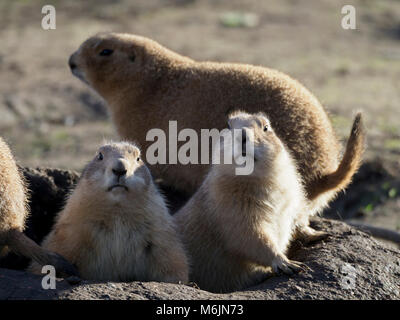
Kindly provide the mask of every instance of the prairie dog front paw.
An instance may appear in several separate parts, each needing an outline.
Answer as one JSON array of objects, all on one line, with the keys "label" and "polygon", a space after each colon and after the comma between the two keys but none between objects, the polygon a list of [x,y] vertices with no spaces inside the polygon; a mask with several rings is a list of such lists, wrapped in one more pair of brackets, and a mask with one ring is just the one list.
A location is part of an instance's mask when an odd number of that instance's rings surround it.
[{"label": "prairie dog front paw", "polygon": [[295,261],[290,260],[285,257],[280,257],[280,256],[276,258],[275,258],[272,263],[272,268],[274,272],[274,273],[279,274],[283,273],[284,274],[290,275],[306,270],[310,270],[310,268],[308,267],[303,263]]}]

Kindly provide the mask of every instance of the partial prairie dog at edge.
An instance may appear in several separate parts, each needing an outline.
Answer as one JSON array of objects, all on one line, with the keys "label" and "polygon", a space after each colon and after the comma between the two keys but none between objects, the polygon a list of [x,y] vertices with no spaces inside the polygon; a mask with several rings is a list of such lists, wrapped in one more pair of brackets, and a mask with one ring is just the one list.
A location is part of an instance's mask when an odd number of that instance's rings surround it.
[{"label": "partial prairie dog at edge", "polygon": [[[315,212],[321,211],[336,194],[347,186],[360,165],[364,146],[364,135],[360,114],[355,119],[351,136],[347,144],[343,159],[340,159],[341,148],[326,112],[316,98],[301,84],[287,75],[272,69],[242,64],[207,62],[199,62],[178,54],[147,38],[130,34],[104,33],[92,37],[85,41],[69,59],[69,65],[73,74],[89,85],[106,100],[113,120],[120,136],[125,139],[135,139],[144,151],[154,142],[145,140],[149,129],[158,128],[168,132],[169,120],[177,120],[178,131],[187,128],[193,128],[200,136],[200,130],[216,128],[220,130],[226,127],[225,117],[233,110],[243,110],[249,113],[265,112],[277,135],[289,149],[295,160],[305,186],[306,197],[313,202],[309,209]],[[167,184],[191,194],[199,187],[209,169],[209,165],[190,164],[178,165],[158,164],[149,166],[155,178],[161,178]]]},{"label": "partial prairie dog at edge", "polygon": [[3,139],[0,136],[0,258],[12,251],[16,254],[29,258],[43,265],[53,265],[58,272],[64,275],[78,275],[76,268],[61,256],[55,253],[42,248],[24,234],[25,223],[29,213],[27,202],[27,190],[24,179],[19,170],[10,149]]},{"label": "partial prairie dog at edge", "polygon": [[[100,147],[96,155],[86,166],[76,187],[68,199],[65,207],[58,215],[52,230],[42,243],[43,247],[63,255],[76,265],[82,278],[103,281],[158,281],[178,283],[188,281],[188,262],[172,217],[169,213],[164,199],[153,182],[150,172],[142,160],[139,148],[128,142],[111,142]],[[39,274],[41,266],[35,262],[27,270]]]}]

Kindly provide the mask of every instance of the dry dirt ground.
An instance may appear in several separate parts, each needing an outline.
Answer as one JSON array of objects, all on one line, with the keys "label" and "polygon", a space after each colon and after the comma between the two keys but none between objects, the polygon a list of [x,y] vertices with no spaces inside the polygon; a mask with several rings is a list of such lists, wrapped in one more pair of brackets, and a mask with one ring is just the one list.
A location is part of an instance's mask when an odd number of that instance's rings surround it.
[{"label": "dry dirt ground", "polygon": [[319,229],[331,232],[330,240],[298,248],[291,257],[305,263],[312,269],[293,276],[282,275],[270,277],[260,284],[241,291],[224,294],[216,294],[201,290],[193,286],[152,282],[131,282],[127,283],[84,281],[59,280],[56,284],[56,290],[44,290],[41,285],[43,276],[29,274],[19,271],[0,269],[0,299],[44,299],[91,300],[193,300],[218,300],[222,299],[247,300],[315,299],[322,300],[354,299],[375,300],[400,299],[400,252],[386,247],[365,234],[355,230],[340,222],[329,220],[317,220],[313,226]]},{"label": "dry dirt ground", "polygon": [[[304,83],[321,101],[329,112],[339,136],[344,142],[349,132],[354,110],[364,110],[368,132],[367,162],[359,176],[357,184],[327,212],[328,216],[345,219],[348,211],[351,218],[360,218],[375,224],[400,230],[400,19],[400,0],[351,0],[356,9],[357,30],[344,30],[341,26],[341,7],[349,1],[313,0],[238,1],[234,0],[155,0],[81,1],[1,0],[0,5],[0,133],[11,145],[21,165],[64,168],[80,170],[102,141],[116,136],[101,99],[70,74],[67,64],[68,56],[89,36],[102,31],[130,32],[147,36],[180,53],[199,60],[233,61],[267,66],[284,71]],[[57,12],[56,30],[45,31],[41,27],[41,9],[44,4],[53,4]],[[257,21],[241,28],[243,15],[249,13],[255,15]],[[236,12],[236,18],[229,20],[226,15],[230,12]]]}]

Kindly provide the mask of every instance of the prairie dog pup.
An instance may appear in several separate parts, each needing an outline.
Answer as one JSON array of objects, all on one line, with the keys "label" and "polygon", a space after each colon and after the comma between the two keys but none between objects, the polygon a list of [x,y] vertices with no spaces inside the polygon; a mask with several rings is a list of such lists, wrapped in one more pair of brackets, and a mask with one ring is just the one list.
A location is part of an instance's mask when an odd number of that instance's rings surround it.
[{"label": "prairie dog pup", "polygon": [[[226,292],[240,290],[262,281],[267,273],[266,267],[272,267],[274,272],[283,272],[289,274],[298,271],[305,266],[298,262],[290,261],[285,254],[295,228],[299,212],[307,209],[307,204],[300,178],[293,160],[281,141],[275,134],[267,117],[261,113],[255,115],[239,112],[231,115],[228,122],[230,128],[243,130],[239,140],[234,140],[234,145],[245,144],[251,139],[254,144],[254,152],[243,151],[246,158],[254,157],[254,171],[249,175],[235,175],[236,164],[214,164],[201,187],[182,209],[175,214],[175,218],[183,237],[192,266],[190,276],[190,280],[198,284],[201,289],[217,292]],[[235,151],[233,158],[237,159],[240,154]]]},{"label": "prairie dog pup", "polygon": [[24,180],[20,173],[10,150],[8,146],[0,136],[0,256],[4,255],[10,250],[17,254],[24,256],[45,265],[53,265],[57,271],[61,272],[67,275],[77,275],[76,269],[62,257],[57,254],[48,251],[42,248],[22,233],[25,227],[25,221],[28,215],[26,189]]},{"label": "prairie dog pup", "polygon": [[[206,62],[196,61],[178,54],[145,37],[129,34],[107,33],[88,38],[68,60],[72,73],[95,90],[106,100],[119,135],[124,139],[137,139],[144,153],[154,141],[146,141],[146,133],[156,127],[168,133],[169,120],[176,120],[178,131],[187,128],[194,129],[199,136],[202,129],[216,129],[221,130],[225,127],[227,114],[244,106],[247,113],[264,112],[268,117],[277,135],[287,147],[295,160],[305,186],[306,195],[311,201],[309,210],[315,212],[321,211],[334,196],[348,185],[360,165],[363,148],[363,134],[361,130],[348,142],[344,158],[340,160],[341,147],[337,139],[328,116],[319,102],[304,86],[287,75],[272,69],[242,64]],[[148,166],[155,178],[162,178],[166,184],[191,194],[200,186],[209,169],[207,164],[173,164],[167,163]],[[178,147],[185,143],[178,141]]]},{"label": "prairie dog pup", "polygon": [[[75,189],[69,198],[65,207],[59,214],[55,226],[43,243],[44,247],[64,255],[77,266],[82,278],[106,281],[143,281],[188,282],[188,267],[186,256],[175,229],[175,225],[168,211],[163,198],[153,182],[150,172],[140,158],[140,150],[135,146],[126,142],[107,144],[99,148],[97,155],[85,168]],[[33,264],[29,270],[37,273],[38,265]]]}]

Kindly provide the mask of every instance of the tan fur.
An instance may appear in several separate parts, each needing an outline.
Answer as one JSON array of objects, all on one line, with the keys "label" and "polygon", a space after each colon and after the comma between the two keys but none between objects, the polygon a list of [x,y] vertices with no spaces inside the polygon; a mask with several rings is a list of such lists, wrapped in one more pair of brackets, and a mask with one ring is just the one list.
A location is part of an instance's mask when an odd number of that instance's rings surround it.
[{"label": "tan fur", "polygon": [[[335,194],[346,187],[358,167],[361,156],[361,148],[356,148],[349,154],[354,160],[342,168],[348,173],[335,174],[339,166],[340,147],[327,115],[317,99],[302,84],[282,73],[271,69],[249,65],[228,63],[198,62],[173,52],[152,40],[135,35],[110,33],[98,35],[88,39],[70,58],[70,65],[73,73],[92,87],[107,101],[113,119],[119,134],[124,138],[136,139],[144,150],[153,143],[145,140],[147,132],[153,128],[159,128],[168,133],[168,120],[177,120],[178,129],[191,128],[200,133],[200,129],[224,128],[226,116],[231,110],[242,109],[250,113],[265,112],[273,125],[277,135],[289,149],[296,162],[305,185],[306,193],[313,203],[310,209],[315,212],[320,211]],[[150,168],[154,176],[179,189],[191,193],[199,187],[209,168],[209,165],[152,165]],[[105,49],[112,49],[113,53],[107,57],[99,54]],[[329,179],[329,192],[322,185]],[[319,188],[325,192],[320,195]],[[356,143],[348,146],[360,145]]]},{"label": "tan fur", "polygon": [[[76,188],[68,199],[65,209],[59,213],[55,226],[43,243],[44,247],[59,253],[75,263],[82,277],[86,279],[117,281],[143,281],[188,282],[188,266],[185,254],[175,229],[172,218],[169,214],[163,198],[154,184],[149,171],[139,157],[140,149],[129,143],[111,143],[100,148],[98,154],[86,167]],[[120,169],[126,171],[119,177],[113,172]],[[29,269],[37,273],[38,265],[34,263]],[[122,186],[112,188],[117,183]]]},{"label": "tan fur", "polygon": [[21,232],[24,230],[25,220],[28,214],[27,207],[27,202],[24,182],[9,148],[2,138],[0,138],[0,232],[3,233],[13,229]]},{"label": "tan fur", "polygon": [[[251,115],[242,112],[231,115],[229,121],[231,129],[254,130],[254,137],[248,136],[254,143],[255,168],[251,175],[236,175],[234,170],[236,166],[227,164],[213,165],[203,184],[185,206],[174,215],[181,232],[193,266],[191,270],[190,279],[199,285],[201,289],[217,292],[224,292],[244,289],[265,279],[268,274],[267,267],[271,267],[276,272],[282,271],[289,274],[298,271],[303,267],[300,263],[288,260],[285,254],[295,229],[305,222],[299,212],[308,212],[307,202],[302,185],[293,160],[283,144],[273,131],[267,118],[263,114]],[[267,125],[268,131],[262,130]]]},{"label": "tan fur", "polygon": [[26,189],[24,180],[18,169],[16,163],[8,146],[0,136],[0,255],[4,255],[10,250],[16,253],[44,264],[48,264],[52,265],[59,271],[65,274],[77,274],[75,268],[63,258],[56,254],[43,249],[22,233],[25,227],[25,221],[28,215]]},{"label": "tan fur", "polygon": [[336,171],[328,175],[323,176],[314,183],[312,188],[309,193],[310,200],[312,200],[325,193],[337,189],[343,189],[351,182],[351,178],[358,169],[361,163],[364,150],[365,136],[361,113],[358,113],[355,118],[349,139],[347,143],[346,149],[341,162]]}]

